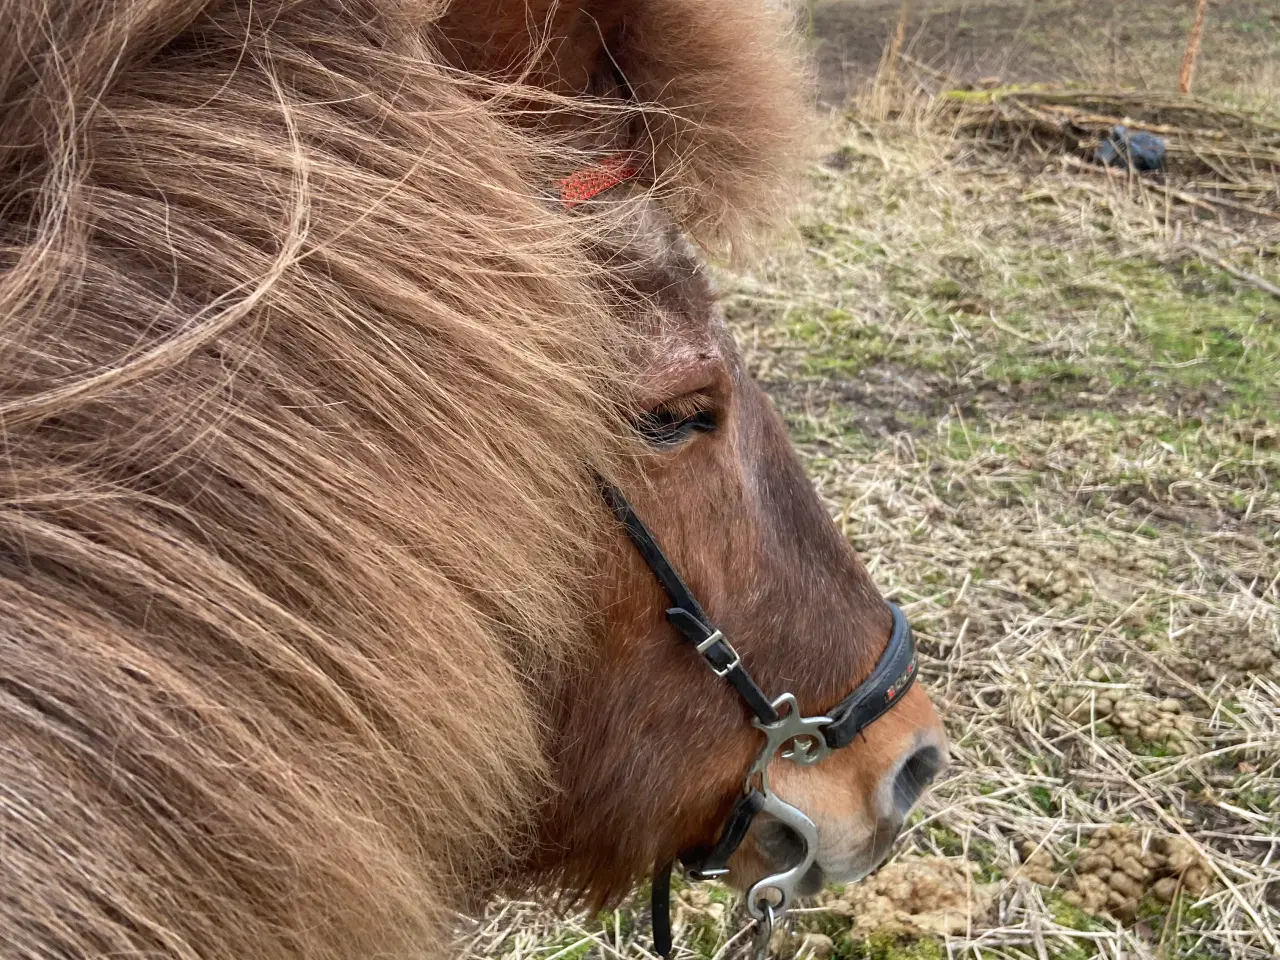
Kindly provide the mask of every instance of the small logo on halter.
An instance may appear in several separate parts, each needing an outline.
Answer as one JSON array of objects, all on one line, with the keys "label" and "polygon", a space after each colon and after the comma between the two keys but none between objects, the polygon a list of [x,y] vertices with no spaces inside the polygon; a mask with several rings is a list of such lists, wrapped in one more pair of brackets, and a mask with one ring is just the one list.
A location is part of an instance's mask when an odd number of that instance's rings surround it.
[{"label": "small logo on halter", "polygon": [[565,209],[571,209],[578,204],[592,199],[609,189],[637,175],[639,168],[630,157],[623,153],[604,157],[597,165],[580,170],[558,181],[561,202]]},{"label": "small logo on halter", "polygon": [[899,693],[911,682],[917,667],[917,656],[913,655],[911,660],[903,672],[890,688],[885,692],[885,698],[887,702],[891,702],[895,700]]}]

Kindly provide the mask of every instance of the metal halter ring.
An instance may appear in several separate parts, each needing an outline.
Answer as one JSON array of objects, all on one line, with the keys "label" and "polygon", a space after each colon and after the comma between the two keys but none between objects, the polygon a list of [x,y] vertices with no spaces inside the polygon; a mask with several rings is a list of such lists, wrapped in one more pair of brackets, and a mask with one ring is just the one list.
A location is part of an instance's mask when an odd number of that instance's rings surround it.
[{"label": "metal halter ring", "polygon": [[766,742],[747,776],[747,784],[752,784],[759,776],[763,790],[768,791],[767,769],[775,754],[802,766],[809,766],[819,762],[832,752],[823,735],[823,729],[832,722],[830,717],[803,717],[796,698],[792,693],[784,693],[773,701],[772,705],[779,718],[776,722],[767,724],[755,718],[751,723],[765,734]]},{"label": "metal halter ring", "polygon": [[756,919],[756,933],[753,939],[753,953],[758,960],[766,957],[775,927],[776,918],[773,905],[766,901],[759,907],[762,915]]}]

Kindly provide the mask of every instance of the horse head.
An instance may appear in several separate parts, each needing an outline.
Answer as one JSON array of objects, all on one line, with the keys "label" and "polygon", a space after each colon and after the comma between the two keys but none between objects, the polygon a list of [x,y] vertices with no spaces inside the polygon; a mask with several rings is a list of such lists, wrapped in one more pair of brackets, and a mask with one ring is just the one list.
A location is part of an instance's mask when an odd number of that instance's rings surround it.
[{"label": "horse head", "polygon": [[[615,113],[566,132],[586,164],[561,182],[560,200],[593,239],[592,268],[601,270],[628,328],[633,382],[627,412],[643,452],[623,486],[628,509],[686,585],[705,627],[723,632],[725,657],[737,658],[767,700],[793,693],[799,715],[824,718],[869,679],[894,633],[894,616],[804,474],[781,418],[747,370],[725,322],[703,255],[689,237],[711,222],[735,218],[760,200],[803,115],[767,15],[721,2],[537,3],[493,1],[452,20],[453,49],[468,51],[467,69],[540,82],[561,95],[612,104]],[[644,869],[714,847],[752,786],[748,775],[765,742],[749,702],[705,664],[666,611],[676,602],[621,525],[605,546],[595,594],[600,617],[594,652],[556,694],[554,759],[561,793],[543,829],[543,868],[562,872],[574,887],[616,894]],[[947,750],[938,718],[923,688],[902,683],[897,702],[849,744],[814,764],[773,757],[766,772],[776,796],[817,825],[816,851],[778,816],[760,815],[728,863],[728,880],[745,889],[803,861],[797,893],[863,876],[882,861],[912,806],[945,763]],[[786,744],[790,751],[807,749],[803,738]]]}]

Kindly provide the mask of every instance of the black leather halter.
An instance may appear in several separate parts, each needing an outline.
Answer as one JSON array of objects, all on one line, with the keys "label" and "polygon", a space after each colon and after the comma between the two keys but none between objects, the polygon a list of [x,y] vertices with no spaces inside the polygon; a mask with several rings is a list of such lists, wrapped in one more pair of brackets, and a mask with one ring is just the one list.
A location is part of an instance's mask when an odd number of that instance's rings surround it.
[{"label": "black leather halter", "polygon": [[[816,827],[801,812],[780,800],[769,790],[767,768],[775,754],[802,765],[817,763],[833,750],[849,745],[857,734],[897,704],[916,678],[917,657],[911,628],[897,605],[889,604],[894,623],[886,648],[871,675],[824,717],[803,718],[793,695],[787,692],[772,702],[766,697],[727,638],[716,628],[622,493],[611,485],[602,486],[604,499],[671,600],[666,619],[692,644],[716,675],[731,684],[754,716],[753,725],[765,733],[767,742],[745,779],[743,793],[734,806],[716,841],[709,847],[682,852],[678,857],[689,880],[708,880],[728,874],[728,861],[745,837],[755,816],[765,810],[796,830],[807,848],[803,862],[755,884],[748,893],[747,908],[758,924],[762,941],[766,942],[776,919],[788,909],[796,886],[816,857]],[[657,864],[651,893],[655,951],[668,958],[672,947],[669,908],[671,862]]]}]

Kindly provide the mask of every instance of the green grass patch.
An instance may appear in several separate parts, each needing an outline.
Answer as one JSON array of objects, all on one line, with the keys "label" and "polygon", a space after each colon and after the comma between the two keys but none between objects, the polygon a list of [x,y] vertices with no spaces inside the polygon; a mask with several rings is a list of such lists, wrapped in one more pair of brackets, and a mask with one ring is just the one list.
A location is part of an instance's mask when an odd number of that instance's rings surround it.
[{"label": "green grass patch", "polygon": [[916,938],[875,935],[860,940],[855,934],[847,942],[837,944],[837,956],[844,960],[943,960],[947,955],[945,948],[939,940],[926,937]]}]

